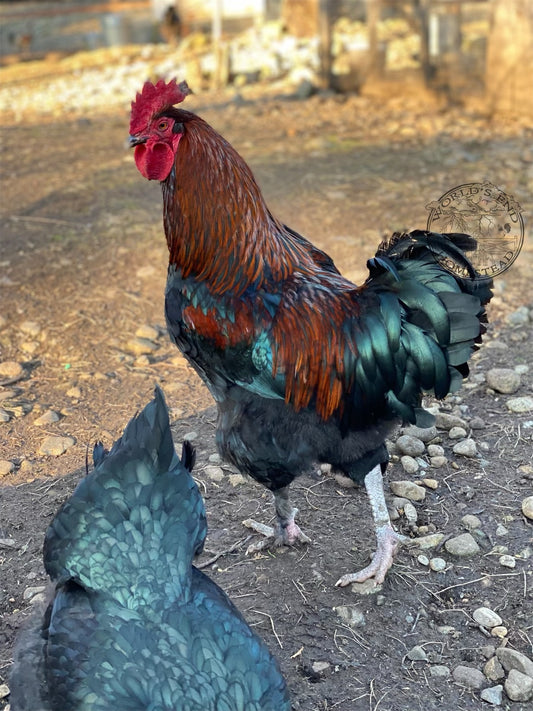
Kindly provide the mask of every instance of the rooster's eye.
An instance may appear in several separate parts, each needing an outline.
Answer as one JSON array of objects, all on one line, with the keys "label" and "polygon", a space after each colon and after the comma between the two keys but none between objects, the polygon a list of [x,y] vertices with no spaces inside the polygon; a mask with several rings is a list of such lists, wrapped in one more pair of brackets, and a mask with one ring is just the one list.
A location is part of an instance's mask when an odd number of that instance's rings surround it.
[{"label": "rooster's eye", "polygon": [[168,121],[160,121],[158,125],[158,130],[163,131],[167,129],[168,127]]}]

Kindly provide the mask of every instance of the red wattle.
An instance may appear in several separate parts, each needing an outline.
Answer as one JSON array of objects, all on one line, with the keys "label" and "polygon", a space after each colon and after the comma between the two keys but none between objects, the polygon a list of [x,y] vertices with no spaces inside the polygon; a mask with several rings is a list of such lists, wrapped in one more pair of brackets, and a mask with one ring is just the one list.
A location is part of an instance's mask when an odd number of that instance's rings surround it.
[{"label": "red wattle", "polygon": [[161,142],[136,145],[134,155],[136,166],[143,176],[149,180],[156,180],[163,181],[168,177],[173,165],[175,156],[173,151],[168,144]]}]

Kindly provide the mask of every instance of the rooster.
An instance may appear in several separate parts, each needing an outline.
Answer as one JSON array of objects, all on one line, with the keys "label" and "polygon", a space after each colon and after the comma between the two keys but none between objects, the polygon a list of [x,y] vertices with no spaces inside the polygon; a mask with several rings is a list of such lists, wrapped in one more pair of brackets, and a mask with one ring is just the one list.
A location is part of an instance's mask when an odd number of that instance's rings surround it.
[{"label": "rooster", "polygon": [[[491,284],[477,275],[463,252],[477,244],[469,235],[416,232],[394,235],[368,263],[369,277],[360,288],[341,276],[330,257],[271,214],[249,167],[233,147],[199,116],[176,106],[190,93],[186,83],[159,81],[155,84],[147,82],[132,104],[130,134],[136,166],[146,179],[160,181],[163,194],[163,219],[169,255],[165,308],[169,334],[211,391],[218,407],[217,444],[222,456],[273,492],[277,523],[270,540],[255,547],[310,541],[296,523],[289,497],[290,482],[318,462],[325,462],[367,488],[375,524],[378,547],[369,566],[356,573],[347,573],[336,583],[341,586],[373,578],[376,583],[382,583],[402,537],[392,528],[383,493],[383,474],[389,461],[385,440],[402,421],[429,427],[433,418],[420,406],[423,391],[440,398],[457,389],[468,372],[467,361],[480,340],[486,318],[484,306],[491,298]],[[442,266],[446,262],[457,265],[465,276],[459,278]]]},{"label": "rooster", "polygon": [[203,501],[190,472],[194,459],[194,448],[185,442],[181,462],[174,452],[166,404],[159,388],[153,400],[130,423],[108,454],[99,445],[94,452],[95,469],[81,483],[53,520],[46,534],[44,549],[45,567],[56,586],[43,620],[33,621],[17,643],[10,685],[12,711],[130,711],[134,709],[176,711],[290,711],[285,683],[274,659],[221,589],[191,564],[194,555],[202,550],[207,531]]}]

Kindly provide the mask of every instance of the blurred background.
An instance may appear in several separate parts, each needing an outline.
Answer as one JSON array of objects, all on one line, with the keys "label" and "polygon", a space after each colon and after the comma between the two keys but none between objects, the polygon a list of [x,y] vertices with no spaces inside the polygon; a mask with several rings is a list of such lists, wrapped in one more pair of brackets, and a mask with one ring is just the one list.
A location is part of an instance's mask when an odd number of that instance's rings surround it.
[{"label": "blurred background", "polygon": [[[443,96],[448,102],[483,102],[486,111],[533,116],[533,0],[127,0],[91,1],[5,0],[0,3],[0,62],[4,83],[40,73],[37,67],[31,71],[27,64],[44,60],[60,74],[102,65],[119,80],[116,89],[127,97],[148,74],[185,77],[196,92],[217,88],[267,84],[293,92],[304,98],[319,89],[340,92],[358,92],[378,83],[419,83]],[[9,109],[9,95],[0,95],[0,108]],[[116,93],[109,101],[119,100]]]}]

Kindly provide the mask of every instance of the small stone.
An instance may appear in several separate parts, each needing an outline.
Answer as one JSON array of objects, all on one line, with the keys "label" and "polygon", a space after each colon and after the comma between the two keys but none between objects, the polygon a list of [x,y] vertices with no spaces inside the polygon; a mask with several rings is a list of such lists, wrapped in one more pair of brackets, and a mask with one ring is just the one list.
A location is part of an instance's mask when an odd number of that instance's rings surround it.
[{"label": "small stone", "polygon": [[472,690],[478,690],[482,689],[486,682],[486,679],[483,673],[479,670],[475,668],[463,665],[459,665],[453,670],[452,675],[455,681],[462,686]]},{"label": "small stone", "polygon": [[513,556],[509,555],[503,555],[499,557],[499,562],[501,566],[506,567],[512,569],[516,567],[516,560]]},{"label": "small stone", "polygon": [[151,276],[155,273],[155,269],[153,265],[145,265],[147,266],[140,267],[136,272],[136,276],[139,278],[146,278]]},{"label": "small stone", "polygon": [[0,699],[3,699],[9,696],[10,692],[9,688],[7,684],[0,684]]},{"label": "small stone", "polygon": [[508,535],[509,531],[503,524],[498,524],[495,532],[496,536],[501,537]]},{"label": "small stone", "polygon": [[526,702],[533,698],[533,678],[515,669],[511,669],[505,682],[504,688],[507,695],[512,701],[519,701]]},{"label": "small stone", "polygon": [[471,514],[467,514],[461,518],[461,522],[465,529],[470,530],[470,531],[481,527],[481,520],[476,516]]},{"label": "small stone", "polygon": [[221,455],[217,453],[213,453],[209,455],[209,462],[213,463],[214,464],[220,464],[222,461]]},{"label": "small stone", "polygon": [[23,593],[23,600],[30,600],[37,594],[45,592],[46,586],[30,586],[25,589]]},{"label": "small stone", "polygon": [[450,674],[450,670],[448,666],[444,665],[432,665],[429,670],[431,677],[438,679],[443,679],[447,678]]},{"label": "small stone", "polygon": [[430,569],[436,572],[440,572],[444,571],[447,566],[447,564],[445,560],[439,557],[435,557],[430,560]]},{"label": "small stone", "polygon": [[430,457],[444,456],[444,449],[441,445],[435,444],[430,444],[427,448],[427,452]]},{"label": "small stone", "polygon": [[510,411],[518,414],[525,413],[533,411],[533,397],[527,396],[512,398],[506,402],[506,406]]},{"label": "small stone", "polygon": [[467,433],[467,432],[463,427],[459,427],[455,426],[457,427],[452,427],[449,431],[448,435],[450,439],[462,439],[466,437]]},{"label": "small stone", "polygon": [[496,706],[500,706],[502,703],[502,698],[503,686],[500,684],[493,687],[490,687],[482,690],[480,694],[480,698],[484,701]]},{"label": "small stone", "polygon": [[188,441],[192,441],[198,438],[198,433],[194,431],[191,431],[183,435],[183,439]]},{"label": "small stone", "polygon": [[479,553],[480,549],[478,544],[470,533],[465,533],[448,540],[444,545],[448,553],[457,557],[465,557]]},{"label": "small stone", "polygon": [[407,474],[414,474],[418,471],[419,467],[417,461],[413,457],[408,455],[403,455],[400,460],[402,466],[404,470]]},{"label": "small stone", "polygon": [[529,519],[533,521],[533,496],[529,496],[524,498],[522,502],[521,509],[524,516]]},{"label": "small stone", "polygon": [[59,456],[65,452],[75,444],[75,438],[68,436],[49,436],[44,439],[39,449],[39,453],[43,455]]},{"label": "small stone", "polygon": [[56,411],[52,410],[48,410],[39,417],[33,423],[38,426],[46,426],[53,423],[59,421],[60,417]]},{"label": "small stone", "polygon": [[410,525],[414,525],[418,519],[417,512],[415,508],[412,503],[408,501],[405,505],[403,511],[404,509],[404,514],[407,520]]},{"label": "small stone", "polygon": [[146,338],[141,338],[138,337],[131,339],[127,342],[126,347],[127,350],[135,355],[148,355],[154,352],[158,348],[157,344],[150,340]]},{"label": "small stone", "polygon": [[525,306],[520,306],[519,308],[509,314],[506,319],[509,324],[514,327],[519,326],[523,326],[529,323],[530,314],[529,309]]},{"label": "small stone", "polygon": [[207,465],[205,468],[205,472],[208,477],[213,481],[218,482],[224,479],[224,474],[223,470],[219,466]]},{"label": "small stone", "polygon": [[444,533],[433,533],[416,539],[416,545],[423,550],[427,550],[434,547],[438,546],[442,541],[444,537]]},{"label": "small stone", "polygon": [[27,335],[35,337],[39,334],[41,330],[41,326],[37,323],[33,321],[24,321],[19,326],[20,330]]},{"label": "small stone", "polygon": [[412,501],[421,501],[425,499],[426,491],[424,488],[409,481],[401,480],[399,481],[394,481],[390,482],[390,487],[393,493],[398,496],[404,497]]},{"label": "small stone", "polygon": [[402,453],[409,456],[414,457],[418,456],[424,453],[425,449],[424,443],[416,437],[408,435],[402,435],[396,440],[396,444]]},{"label": "small stone", "polygon": [[453,427],[462,427],[465,429],[467,428],[467,424],[464,419],[457,416],[442,412],[438,412],[435,416],[436,420],[436,425],[438,429],[443,429],[449,431]]},{"label": "small stone", "polygon": [[415,645],[412,649],[408,651],[406,655],[409,660],[414,661],[427,661],[428,659],[427,655],[423,647],[419,645]]},{"label": "small stone", "polygon": [[158,329],[152,326],[146,324],[140,326],[135,333],[136,337],[143,339],[146,339],[150,341],[156,341],[159,337],[159,333]]},{"label": "small stone", "polygon": [[505,677],[505,671],[503,667],[495,655],[486,662],[483,671],[487,678],[492,681],[499,681]]},{"label": "small stone", "polygon": [[234,487],[242,485],[246,483],[246,480],[244,476],[238,473],[233,473],[235,474],[230,474],[228,477],[230,484]]},{"label": "small stone", "polygon": [[15,466],[13,462],[12,461],[0,459],[0,477],[2,477],[6,476],[11,473],[15,470]]},{"label": "small stone", "polygon": [[427,556],[423,554],[419,554],[417,557],[418,562],[422,565],[428,567],[430,562],[428,557]]},{"label": "small stone", "polygon": [[144,354],[137,357],[134,362],[134,366],[138,368],[143,368],[150,365],[151,361],[149,356],[145,354]]},{"label": "small stone", "polygon": [[483,429],[487,426],[486,425],[484,420],[478,416],[473,416],[475,417],[472,417],[469,423],[470,428],[474,430],[479,430]]},{"label": "small stone", "polygon": [[423,485],[430,489],[435,490],[439,487],[439,483],[436,479],[430,478],[424,478],[422,481]]},{"label": "small stone", "polygon": [[66,395],[72,399],[76,400],[80,400],[82,396],[82,394],[81,389],[77,386],[72,386],[67,390]]},{"label": "small stone", "polygon": [[23,367],[19,363],[15,361],[5,361],[0,363],[0,380],[9,380],[13,379],[18,378],[23,375],[24,371]]},{"label": "small stone", "polygon": [[440,634],[447,635],[455,635],[456,633],[456,629],[454,626],[450,625],[439,625],[441,626],[437,626],[437,630]]},{"label": "small stone", "polygon": [[336,483],[342,488],[351,489],[357,486],[353,480],[346,476],[340,473],[336,473],[334,476]]},{"label": "small stone", "polygon": [[455,444],[453,448],[453,452],[458,455],[468,457],[475,457],[477,453],[477,449],[476,444],[474,440],[469,438]]},{"label": "small stone", "polygon": [[533,679],[533,661],[524,654],[515,650],[505,647],[501,647],[496,650],[496,655],[504,668],[508,672],[514,669],[522,673],[527,675]]},{"label": "small stone", "polygon": [[10,421],[11,417],[7,411],[2,408],[0,408],[0,422],[1,422],[5,423]]},{"label": "small stone", "polygon": [[25,341],[20,344],[20,349],[26,353],[30,355],[34,355],[40,347],[39,343],[35,341]]},{"label": "small stone", "polygon": [[363,612],[356,607],[350,606],[338,606],[333,608],[337,615],[350,626],[355,628],[360,627],[365,625],[365,618]]},{"label": "small stone", "polygon": [[324,672],[330,668],[330,663],[325,661],[315,661],[312,665],[312,669],[314,673],[319,674]]},{"label": "small stone", "polygon": [[422,428],[412,425],[403,429],[402,434],[408,436],[414,437],[423,442],[426,443],[434,439],[437,435],[437,430],[435,426],[427,428]]},{"label": "small stone", "polygon": [[519,364],[514,367],[514,371],[520,375],[524,375],[528,373],[530,369],[529,365],[525,364]]},{"label": "small stone", "polygon": [[447,458],[444,456],[434,456],[430,458],[430,463],[432,467],[436,468],[440,468],[446,465],[447,463]]},{"label": "small stone", "polygon": [[505,394],[513,394],[520,388],[520,375],[512,369],[502,368],[492,368],[487,372],[486,377],[487,385],[497,392]]},{"label": "small stone", "polygon": [[382,584],[376,584],[371,578],[361,583],[352,583],[351,587],[351,591],[356,594],[363,596],[364,595],[370,595],[378,593],[382,590]]},{"label": "small stone", "polygon": [[473,613],[473,617],[476,622],[480,625],[486,628],[490,629],[494,627],[502,624],[502,620],[500,616],[489,608],[485,607],[481,607],[476,609]]},{"label": "small stone", "polygon": [[483,645],[478,649],[481,653],[487,660],[495,656],[496,646],[492,644],[485,644],[487,645]]}]

